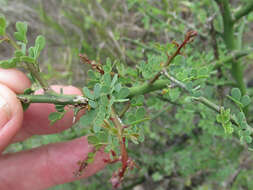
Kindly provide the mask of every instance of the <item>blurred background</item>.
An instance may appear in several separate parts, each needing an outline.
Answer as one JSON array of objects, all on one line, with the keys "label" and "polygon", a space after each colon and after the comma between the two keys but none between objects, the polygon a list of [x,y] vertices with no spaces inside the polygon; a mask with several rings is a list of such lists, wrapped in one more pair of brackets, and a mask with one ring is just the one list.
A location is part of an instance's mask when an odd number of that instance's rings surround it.
[{"label": "blurred background", "polygon": [[[108,56],[113,60],[118,60],[134,70],[136,65],[142,60],[146,60],[149,53],[156,54],[166,43],[174,41],[181,42],[188,30],[196,30],[199,34],[192,46],[192,51],[199,55],[199,60],[204,62],[208,59],[213,59],[212,37],[210,37],[211,23],[218,32],[223,30],[219,24],[220,17],[218,7],[214,1],[202,0],[95,0],[0,0],[0,14],[4,14],[8,22],[8,31],[11,35],[15,30],[15,24],[18,20],[27,22],[29,27],[28,34],[29,43],[33,44],[37,35],[41,34],[46,37],[47,45],[40,58],[41,69],[51,84],[71,84],[82,88],[85,84],[86,72],[89,67],[80,62],[78,53],[86,53],[90,59],[104,62]],[[122,188],[124,190],[178,189],[187,190],[225,189],[229,187],[233,189],[253,189],[253,182],[252,157],[236,139],[221,137],[222,129],[210,119],[211,124],[201,123],[201,118],[196,118],[190,108],[178,110],[172,109],[161,102],[156,101],[154,106],[151,99],[147,104],[150,108],[149,113],[156,113],[164,108],[166,112],[159,113],[145,129],[146,138],[144,143],[140,145],[131,145],[130,153],[140,166],[138,170],[129,173]],[[49,190],[81,190],[112,189],[109,179],[113,171],[118,166],[109,166],[103,171],[88,179],[60,185]],[[34,137],[22,143],[11,145],[7,151],[12,152],[35,147],[53,142],[72,139],[80,135],[78,126],[59,134]],[[253,14],[251,13],[242,22],[244,26],[243,43],[245,47],[253,46]],[[0,44],[0,59],[11,57],[12,53],[8,44]],[[246,65],[245,79],[250,83],[252,75],[252,64],[252,59],[245,59]],[[226,53],[225,46],[218,34],[217,41],[221,58]],[[237,10],[248,0],[239,1],[235,0],[231,3]],[[209,133],[206,125],[213,125],[217,136],[213,137],[213,130]],[[238,174],[231,187],[230,182],[234,174]],[[168,120],[174,126],[168,129]],[[168,113],[173,117],[168,119]],[[213,116],[206,114],[206,118]],[[203,128],[208,132],[203,133]]]}]

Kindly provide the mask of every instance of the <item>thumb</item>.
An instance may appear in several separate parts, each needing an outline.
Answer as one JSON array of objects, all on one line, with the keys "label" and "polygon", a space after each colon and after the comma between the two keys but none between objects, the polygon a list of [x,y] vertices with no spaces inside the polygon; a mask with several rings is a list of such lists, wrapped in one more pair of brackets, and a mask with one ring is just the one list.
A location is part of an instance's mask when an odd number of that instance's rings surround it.
[{"label": "thumb", "polygon": [[14,92],[4,85],[0,83],[0,154],[11,141],[20,128],[22,123],[23,117],[23,110],[21,104],[17,98]]}]

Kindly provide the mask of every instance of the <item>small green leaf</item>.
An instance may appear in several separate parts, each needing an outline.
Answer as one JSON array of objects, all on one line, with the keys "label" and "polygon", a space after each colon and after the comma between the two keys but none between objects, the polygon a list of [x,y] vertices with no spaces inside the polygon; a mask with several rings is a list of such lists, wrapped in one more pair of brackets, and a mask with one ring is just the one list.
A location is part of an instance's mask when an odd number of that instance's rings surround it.
[{"label": "small green leaf", "polygon": [[252,141],[252,137],[250,136],[245,136],[245,138],[244,138],[247,143],[250,144]]},{"label": "small green leaf", "polygon": [[181,91],[180,92],[179,88],[174,88],[176,89],[172,89],[169,91],[169,95],[171,99],[171,101],[175,102],[173,101],[175,101],[179,98]]},{"label": "small green leaf", "polygon": [[27,31],[28,26],[27,23],[23,22],[20,22],[20,21],[16,23],[16,28],[18,32],[21,32],[25,34]]},{"label": "small green leaf", "polygon": [[96,133],[100,132],[101,128],[100,124],[94,124],[93,129],[95,133]]},{"label": "small green leaf", "polygon": [[246,120],[242,122],[241,121],[240,125],[242,129],[247,129],[248,128],[248,124],[247,124]]},{"label": "small green leaf", "polygon": [[222,118],[220,114],[216,116],[216,119],[218,123],[222,123]]},{"label": "small green leaf", "polygon": [[93,163],[94,159],[94,157],[88,157],[88,159],[86,161],[87,164]]},{"label": "small green leaf", "polygon": [[104,83],[106,86],[111,86],[111,74],[109,73],[105,73],[103,77]]},{"label": "small green leaf", "polygon": [[193,86],[193,82],[190,81],[186,83],[186,88],[190,91],[192,91]]},{"label": "small green leaf", "polygon": [[142,119],[143,119],[145,115],[145,111],[144,107],[141,107],[137,109],[136,114],[136,118],[137,120]]},{"label": "small green leaf", "polygon": [[118,80],[118,76],[119,75],[115,74],[111,83],[111,87],[113,87],[117,81]]},{"label": "small green leaf", "polygon": [[116,97],[118,98],[116,99],[123,99],[127,97],[128,97],[128,96],[130,92],[128,88],[124,87],[123,88],[122,87]]},{"label": "small green leaf", "polygon": [[117,83],[114,88],[116,92],[119,92],[121,88],[121,84],[119,83]]},{"label": "small green leaf", "polygon": [[80,118],[80,124],[84,126],[84,127],[89,125],[92,124],[92,123],[94,120],[97,114],[97,111],[95,110],[91,110],[89,111]]},{"label": "small green leaf", "polygon": [[107,85],[103,86],[102,85],[101,92],[105,94],[109,94],[111,89],[110,90],[110,86],[105,86]]},{"label": "small green leaf", "polygon": [[20,62],[34,63],[35,62],[34,58],[27,56],[21,56],[20,58]]},{"label": "small green leaf", "polygon": [[4,16],[0,16],[0,36],[1,36],[5,35],[6,31],[5,33],[6,27],[6,20]]},{"label": "small green leaf", "polygon": [[203,67],[198,70],[198,75],[205,76],[209,75],[208,74],[208,69],[205,67]]},{"label": "small green leaf", "polygon": [[245,120],[245,116],[243,112],[239,112],[236,117],[239,124],[241,125]]},{"label": "small green leaf", "polygon": [[56,108],[57,112],[64,112],[65,110],[64,109],[65,105],[55,105],[55,110]]},{"label": "small green leaf", "polygon": [[35,57],[35,47],[30,47],[28,50],[29,57]]},{"label": "small green leaf", "polygon": [[241,91],[237,88],[233,88],[231,91],[231,96],[235,99],[239,101],[240,101],[241,97]]},{"label": "small green leaf", "polygon": [[103,69],[105,73],[110,74],[110,73],[112,70],[112,66],[110,58],[107,58],[106,61],[106,65],[103,66]]},{"label": "small green leaf", "polygon": [[226,135],[227,134],[232,134],[234,130],[232,126],[232,124],[233,123],[229,122],[223,125]]},{"label": "small green leaf", "polygon": [[194,97],[198,97],[202,96],[202,91],[199,90],[195,91],[196,90],[192,91],[192,96]]},{"label": "small green leaf", "polygon": [[89,79],[94,80],[98,79],[97,78],[93,70],[88,70],[87,74],[89,78]]},{"label": "small green leaf", "polygon": [[96,133],[97,138],[98,138],[100,143],[104,143],[108,141],[108,133],[104,132],[101,133],[97,134]]},{"label": "small green leaf", "polygon": [[19,57],[24,56],[23,52],[20,50],[16,50],[14,53],[14,55],[15,57]]},{"label": "small green leaf", "polygon": [[92,135],[87,137],[88,141],[89,144],[93,144],[94,145],[99,143],[99,140],[96,136]]},{"label": "small green leaf", "polygon": [[84,95],[89,99],[94,100],[94,96],[87,87],[84,87],[83,90]]},{"label": "small green leaf", "polygon": [[173,62],[173,64],[181,66],[186,64],[186,60],[185,56],[181,55],[177,55],[179,56],[176,56]]},{"label": "small green leaf", "polygon": [[23,103],[22,101],[22,105],[23,111],[27,110],[30,104],[31,103]]},{"label": "small green leaf", "polygon": [[93,108],[95,109],[98,105],[95,101],[91,100],[89,100],[89,105]]},{"label": "small green leaf", "polygon": [[19,46],[20,44],[21,50],[24,56],[26,55],[27,44],[22,42],[18,42],[17,42]]},{"label": "small green leaf", "polygon": [[38,51],[40,51],[44,49],[46,41],[45,42],[45,37],[41,35],[37,36],[37,37],[35,41],[35,48],[38,48]]},{"label": "small green leaf", "polygon": [[34,56],[34,57],[36,60],[39,56],[42,50],[44,49],[46,41],[45,42],[45,37],[41,35],[37,36],[37,37],[35,41]]},{"label": "small green leaf", "polygon": [[32,88],[29,88],[25,89],[23,94],[29,95],[30,94],[34,93],[35,92]]},{"label": "small green leaf", "polygon": [[87,164],[89,164],[93,162],[96,154],[95,152],[89,152],[88,157],[86,161]]},{"label": "small green leaf", "polygon": [[57,121],[63,118],[63,117],[66,112],[52,112],[49,116],[50,124],[53,124]]},{"label": "small green leaf", "polygon": [[0,67],[6,69],[12,68],[16,67],[16,62],[13,61],[13,59],[8,59],[10,60],[6,60],[0,61]]},{"label": "small green leaf", "polygon": [[23,22],[17,22],[16,25],[17,32],[14,33],[14,36],[17,41],[20,41],[25,43],[26,45],[27,41],[27,37],[26,36],[28,27],[27,23]]},{"label": "small green leaf", "polygon": [[94,90],[94,99],[95,99],[99,98],[101,90],[101,86],[98,82],[96,85],[95,83]]},{"label": "small green leaf", "polygon": [[142,106],[144,102],[144,95],[138,95],[140,96],[135,96],[135,97],[131,99],[131,105],[134,106]]},{"label": "small green leaf", "polygon": [[126,70],[123,63],[119,62],[117,62],[116,67],[119,74],[119,75],[124,76],[125,76]]},{"label": "small green leaf", "polygon": [[159,172],[155,172],[152,176],[152,177],[155,182],[159,181],[163,179],[163,174],[162,176]]},{"label": "small green leaf", "polygon": [[223,121],[226,123],[230,121],[230,109],[227,109],[222,113]]},{"label": "small green leaf", "polygon": [[250,97],[248,95],[244,95],[241,100],[241,102],[243,105],[245,107],[249,105],[251,101]]}]

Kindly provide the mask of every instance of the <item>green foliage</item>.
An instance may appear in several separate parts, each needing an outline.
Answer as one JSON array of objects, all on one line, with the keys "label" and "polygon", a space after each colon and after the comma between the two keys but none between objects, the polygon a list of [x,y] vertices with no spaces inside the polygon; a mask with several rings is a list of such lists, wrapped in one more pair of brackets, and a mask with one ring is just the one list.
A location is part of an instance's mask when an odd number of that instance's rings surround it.
[{"label": "green foliage", "polygon": [[147,79],[151,79],[156,73],[162,69],[163,64],[165,64],[166,60],[166,56],[160,56],[152,55],[148,55],[148,61],[146,64],[143,60],[140,64],[140,71],[142,72],[143,78],[147,80]]},{"label": "green foliage", "polygon": [[[7,40],[11,41],[11,43],[14,47],[15,48],[14,57],[7,60],[4,60],[0,61],[0,66],[5,69],[17,67],[17,65],[19,65],[24,62],[29,64],[33,64],[35,65],[40,54],[43,49],[44,49],[45,45],[45,38],[41,35],[37,36],[36,40],[35,41],[35,46],[29,48],[28,53],[27,50],[27,42],[28,44],[27,37],[27,33],[28,27],[27,23],[23,22],[17,22],[16,24],[16,28],[17,32],[14,33],[15,38],[17,42],[12,41],[12,39],[9,39],[6,35]],[[4,19],[4,17],[1,18]]]},{"label": "green foliage", "polygon": [[224,110],[223,106],[221,109],[221,113],[218,115],[217,116],[217,122],[221,123],[223,127],[226,134],[232,134],[234,130],[232,126],[232,122],[229,120],[231,120],[230,115],[230,109]]},{"label": "green foliage", "polygon": [[[8,42],[14,46],[14,57],[0,61],[0,67],[5,68],[23,67],[23,61],[38,72],[44,67],[37,60],[48,61],[47,63],[51,78],[57,74],[52,68],[58,63],[57,67],[66,67],[66,72],[60,71],[60,75],[68,76],[69,81],[82,86],[83,96],[88,101],[83,104],[71,103],[76,117],[79,110],[85,108],[86,112],[71,130],[59,135],[43,136],[41,142],[46,143],[71,139],[86,135],[89,143],[95,147],[94,152],[89,153],[86,163],[92,163],[97,150],[103,146],[106,152],[115,151],[117,156],[121,155],[120,139],[124,137],[129,155],[140,168],[129,172],[130,178],[126,177],[121,189],[130,189],[132,184],[150,184],[151,189],[232,189],[253,188],[250,180],[253,175],[249,166],[243,164],[245,155],[252,159],[247,150],[252,150],[252,88],[245,85],[243,81],[250,79],[241,72],[252,59],[252,43],[242,40],[246,35],[250,35],[248,23],[252,20],[252,12],[243,18],[239,24],[227,25],[222,8],[227,1],[172,1],[130,0],[118,3],[111,0],[107,1],[59,1],[57,8],[58,15],[54,15],[41,4],[38,13],[42,22],[57,34],[52,37],[51,30],[41,30],[47,38],[47,46],[63,43],[64,47],[49,49],[46,60],[41,56],[46,40],[40,35],[36,37],[34,46],[28,47],[28,28],[26,22],[17,22],[13,41],[8,31],[5,17],[0,18],[0,42]],[[98,174],[84,185],[78,182],[65,185],[66,189],[110,189],[107,180],[112,173],[112,169],[117,169],[118,165],[106,168],[106,174]],[[188,30],[198,31],[198,36],[181,49],[166,68],[165,65],[183,42]],[[64,105],[55,103],[56,112],[50,114],[49,119],[52,124],[61,119],[65,115]],[[77,64],[78,53],[85,53],[90,60],[86,66]],[[153,83],[149,83],[156,75],[165,69],[168,75],[163,74]],[[231,1],[231,18],[238,14],[240,7],[233,10],[234,5]],[[238,170],[240,172],[230,185],[229,181]],[[115,118],[119,119],[122,129],[115,124]],[[236,57],[237,51],[243,51],[243,56]],[[31,73],[37,84],[42,82]],[[27,148],[33,147],[31,142],[27,141]],[[35,95],[33,91],[24,94]],[[56,62],[54,56],[60,57]],[[247,6],[241,2],[241,7]],[[40,137],[34,137],[34,141]]]},{"label": "green foliage", "polygon": [[4,36],[6,31],[6,20],[4,16],[0,16],[0,36]]},{"label": "green foliage", "polygon": [[240,89],[237,88],[233,88],[231,91],[231,96],[227,96],[234,102],[242,109],[247,106],[251,103],[251,100],[249,96],[247,95],[242,96]]},{"label": "green foliage", "polygon": [[38,35],[35,41],[35,45],[34,47],[30,47],[28,51],[29,53],[29,57],[31,57],[35,59],[35,60],[38,59],[39,56],[42,50],[44,49],[45,45],[45,40],[44,36],[39,35],[39,37]]},{"label": "green foliage", "polygon": [[57,121],[63,118],[63,117],[65,113],[66,112],[52,112],[52,114],[51,112],[49,116],[50,124],[53,124]]},{"label": "green foliage", "polygon": [[27,23],[21,22],[17,22],[16,25],[16,29],[18,31],[14,33],[14,36],[16,40],[24,43],[27,44],[28,40],[27,42],[27,33],[28,27]]}]

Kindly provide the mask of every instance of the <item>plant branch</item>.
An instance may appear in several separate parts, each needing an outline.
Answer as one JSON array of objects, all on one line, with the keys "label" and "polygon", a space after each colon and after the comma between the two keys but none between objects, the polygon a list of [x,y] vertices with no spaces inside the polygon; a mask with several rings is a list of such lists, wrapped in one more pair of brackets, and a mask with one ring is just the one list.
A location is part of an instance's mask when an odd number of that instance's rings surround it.
[{"label": "plant branch", "polygon": [[236,51],[230,52],[229,55],[224,58],[214,62],[215,66],[214,68],[217,69],[217,68],[225,63],[231,62],[239,59],[240,58],[250,55],[253,51],[253,49],[247,49],[249,50]]},{"label": "plant branch", "polygon": [[[119,117],[116,113],[113,107],[112,106],[111,119],[115,127],[117,128],[118,132],[118,136],[120,147],[121,156],[120,157],[121,164],[121,168],[113,174],[111,181],[112,181],[114,187],[116,188],[119,186],[123,179],[128,167],[129,167],[130,162],[130,158],[128,157],[128,153],[126,147],[126,138],[123,133],[124,133],[124,127],[122,122]],[[114,181],[116,182],[113,182]]]},{"label": "plant branch", "polygon": [[60,105],[70,105],[87,106],[88,104],[88,99],[82,96],[70,95],[59,94],[53,93],[55,94],[34,95],[17,95],[17,97],[21,102],[26,103],[48,103]]},{"label": "plant branch", "polygon": [[[148,84],[148,82],[147,82],[143,84],[137,85],[129,88],[130,93],[128,97],[129,98],[131,98],[138,95],[143,95],[153,91],[160,90],[167,87],[168,83],[168,81],[163,79],[159,79],[161,80],[158,80],[152,84]],[[61,102],[61,97],[67,95],[63,95],[57,94],[57,96],[54,96],[54,101],[49,98],[53,96],[47,95],[23,95],[25,94],[16,96],[22,101],[29,100],[29,103],[57,103]],[[249,55],[252,51],[251,49],[248,50],[231,52],[230,55],[229,55],[221,60],[216,61],[209,64],[214,64],[215,68],[219,65],[236,60],[245,56]],[[71,100],[71,95],[69,98],[68,104],[75,104],[76,102],[72,100]],[[73,99],[75,96],[72,97]]]},{"label": "plant branch", "polygon": [[[84,104],[84,103],[89,100],[82,96],[69,95],[59,94],[53,94],[49,93],[51,94],[37,95],[29,95],[21,94],[17,95],[17,97],[21,102],[26,103],[48,103],[66,105],[75,105],[79,103]],[[159,80],[154,83],[155,84],[150,85],[147,83],[129,88],[130,93],[128,97],[126,98],[131,98],[137,95],[140,95],[165,88],[167,86],[168,82],[167,80]]]},{"label": "plant branch", "polygon": [[[220,106],[217,105],[213,103],[204,97],[200,96],[202,97],[195,97],[193,98],[194,100],[199,102],[203,104],[217,112],[220,113]],[[169,80],[177,85],[184,90],[189,93],[191,93],[191,90],[188,89],[185,84],[184,84],[175,78],[169,75],[165,69],[164,68],[163,73]]]},{"label": "plant branch", "polygon": [[137,85],[130,88],[129,87],[130,93],[128,97],[129,98],[131,98],[138,95],[143,95],[150,92],[162,89],[166,87],[168,83],[168,81],[166,80],[157,80],[155,83],[151,84],[150,84],[147,82],[143,84]]},{"label": "plant branch", "polygon": [[235,13],[233,23],[234,23],[236,22],[244,16],[248,15],[252,10],[253,12],[253,1],[251,1],[245,6],[244,6],[239,10]]},{"label": "plant branch", "polygon": [[86,54],[79,54],[79,56],[81,60],[83,63],[87,63],[87,64],[91,65],[93,70],[97,70],[101,75],[104,75],[104,70],[102,68],[101,64],[99,64],[94,61],[90,60]]},{"label": "plant branch", "polygon": [[[221,109],[221,107],[212,102],[206,98],[202,96],[198,97],[192,97],[192,99],[196,101],[201,103],[206,106],[218,113],[220,113]],[[163,73],[170,81],[171,81],[176,84],[181,88],[185,90],[186,92],[191,93],[191,89],[190,91],[184,84],[168,74],[166,70],[164,68]],[[230,118],[231,122],[235,125],[238,126],[238,125],[234,116],[231,115]]]},{"label": "plant branch", "polygon": [[[55,104],[70,105],[74,105],[77,103],[74,99],[79,96],[73,96],[60,94],[52,95],[51,94],[45,95],[27,95],[21,94],[23,95],[17,95],[17,98],[21,100],[21,102],[28,103],[50,103]],[[143,84],[137,85],[130,88],[129,89],[130,93],[128,97],[129,98],[131,98],[138,95],[142,95],[158,90],[160,90],[167,87],[168,83],[168,80],[167,80],[162,79],[158,80],[152,84],[150,84],[147,82]],[[252,51],[251,49],[245,51],[241,51],[231,52],[232,55],[230,55],[221,60],[211,63],[215,64],[215,68],[219,65],[236,60],[242,57],[249,55]],[[169,78],[172,82],[176,84],[180,83],[180,81],[174,81],[177,80],[172,77],[170,75]],[[181,86],[185,89],[185,85],[181,82]],[[122,112],[120,115],[124,114]],[[78,101],[83,104],[82,100],[82,102]]]},{"label": "plant branch", "polygon": [[4,36],[4,40],[9,43],[16,49],[20,49],[20,48],[16,42],[9,36],[7,34]]},{"label": "plant branch", "polygon": [[50,89],[48,83],[47,84],[46,80],[43,79],[39,73],[39,72],[35,66],[33,64],[25,62],[25,63],[27,67],[27,68],[32,75],[34,76],[41,86],[43,88],[44,92],[46,92]]},{"label": "plant branch", "polygon": [[[34,76],[41,86],[46,93],[49,89],[49,86],[45,79],[41,77],[38,70],[34,64],[29,63],[25,62],[27,68],[30,73]],[[16,50],[20,50],[20,47],[19,46],[10,36],[6,35],[7,40],[6,41],[10,43]]]},{"label": "plant branch", "polygon": [[[228,50],[230,51],[234,51],[239,49],[237,43],[238,45],[237,40],[234,34],[235,34],[234,24],[231,12],[229,0],[216,0],[218,3],[223,20],[224,31],[223,32],[223,39],[225,43]],[[232,63],[231,74],[237,83],[238,88],[241,90],[243,96],[244,95],[246,94],[246,83],[245,85],[243,76],[244,70],[241,64],[241,62],[236,61],[232,61]],[[247,106],[244,110],[244,113],[247,114]]]},{"label": "plant branch", "polygon": [[215,0],[217,1],[220,8],[220,10],[223,20],[224,31],[223,32],[223,37],[227,47],[230,50],[234,50],[236,45],[234,35],[234,28],[231,11],[230,8],[229,0]]}]

